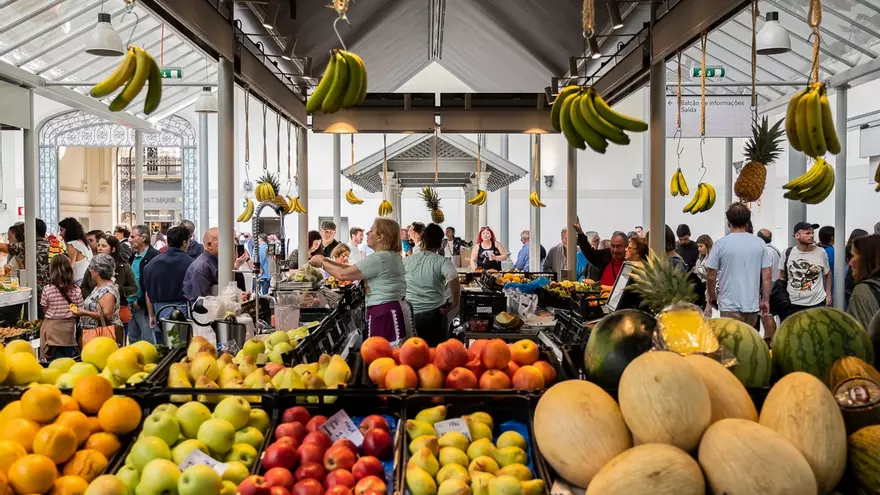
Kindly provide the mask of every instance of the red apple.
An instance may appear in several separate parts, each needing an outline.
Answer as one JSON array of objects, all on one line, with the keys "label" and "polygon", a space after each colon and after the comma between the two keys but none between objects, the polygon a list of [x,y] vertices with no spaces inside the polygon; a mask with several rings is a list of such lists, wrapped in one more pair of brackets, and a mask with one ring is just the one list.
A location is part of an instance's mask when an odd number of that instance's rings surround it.
[{"label": "red apple", "polygon": [[325,469],[329,472],[338,469],[350,470],[356,462],[356,456],[347,446],[341,445],[331,447],[325,452],[323,460]]},{"label": "red apple", "polygon": [[506,367],[511,360],[511,352],[506,342],[500,339],[491,339],[483,348],[480,355],[483,366],[487,369],[502,369]]},{"label": "red apple", "polygon": [[307,433],[307,432],[302,423],[294,422],[284,422],[276,427],[275,432],[275,438],[278,439],[282,437],[287,436],[295,438],[300,444]]},{"label": "red apple", "polygon": [[376,428],[367,432],[364,436],[364,440],[362,445],[363,453],[368,456],[374,456],[381,459],[385,459],[391,456],[393,449],[393,440],[389,432],[383,429]]},{"label": "red apple", "polygon": [[479,379],[485,371],[485,369],[482,364],[481,360],[478,358],[473,358],[466,364],[465,368],[472,372],[477,379]]},{"label": "red apple", "polygon": [[474,373],[468,369],[459,367],[454,369],[448,374],[445,382],[446,388],[453,389],[476,389],[478,386],[478,380]]},{"label": "red apple", "polygon": [[322,431],[314,431],[309,433],[308,433],[302,442],[303,445],[312,443],[318,445],[324,451],[330,448],[332,444],[330,437]]},{"label": "red apple", "polygon": [[354,487],[357,481],[350,471],[343,469],[336,469],[327,474],[324,480],[324,487],[329,490],[332,487],[338,485],[342,485],[350,489]]},{"label": "red apple", "polygon": [[400,348],[393,348],[392,353],[392,358],[398,366],[401,364],[400,357]]},{"label": "red apple", "polygon": [[285,368],[284,365],[277,363],[267,363],[264,367],[265,372],[271,377],[273,377],[280,371]]},{"label": "red apple", "polygon": [[323,495],[324,491],[321,482],[313,478],[306,478],[296,483],[293,488],[292,495]]},{"label": "red apple", "polygon": [[550,363],[542,360],[543,361],[537,361],[531,365],[538,369],[542,372],[544,379],[544,385],[547,386],[551,385],[556,379],[557,375],[556,371]]},{"label": "red apple", "polygon": [[354,492],[355,495],[364,495],[368,492],[373,491],[385,494],[387,490],[385,482],[377,476],[368,476],[358,481],[355,487]]},{"label": "red apple", "polygon": [[275,443],[267,448],[262,458],[263,467],[268,470],[275,468],[292,469],[296,465],[297,459],[297,451],[292,445],[288,445],[284,443]]},{"label": "red apple", "polygon": [[300,406],[297,406],[286,409],[283,413],[282,416],[282,422],[285,423],[299,422],[305,425],[309,422],[311,418],[310,414],[304,407]]},{"label": "red apple", "polygon": [[264,474],[265,481],[272,487],[282,487],[288,490],[292,489],[295,483],[294,475],[290,470],[282,467],[273,467]]},{"label": "red apple", "polygon": [[272,445],[277,444],[281,444],[288,445],[292,447],[296,450],[300,446],[300,442],[296,439],[292,437],[288,436],[283,436],[275,441]]},{"label": "red apple", "polygon": [[379,337],[370,337],[363,342],[360,349],[361,356],[367,366],[377,359],[383,357],[391,357],[393,352],[391,345],[385,338]]},{"label": "red apple", "polygon": [[281,486],[274,486],[270,488],[270,495],[291,495],[290,491],[286,488]]},{"label": "red apple", "polygon": [[300,464],[313,463],[323,464],[323,457],[325,450],[320,447],[319,445],[310,443],[311,444],[304,444],[299,447],[296,452],[297,458]]},{"label": "red apple", "polygon": [[352,469],[352,474],[357,481],[367,477],[372,476],[384,478],[385,473],[383,464],[378,458],[371,456],[362,456],[355,464]]},{"label": "red apple", "polygon": [[326,421],[328,417],[321,415],[316,415],[310,419],[306,425],[307,432],[311,432],[320,431],[322,426]]},{"label": "red apple", "polygon": [[415,370],[420,368],[428,363],[430,358],[430,350],[425,340],[417,337],[411,337],[401,346],[400,353],[400,364],[409,366]]},{"label": "red apple", "polygon": [[325,476],[325,469],[320,463],[310,462],[304,462],[295,470],[294,476],[297,482],[298,482],[304,479],[310,479],[323,480]]},{"label": "red apple", "polygon": [[434,363],[441,371],[448,372],[457,367],[464,367],[470,359],[466,347],[458,340],[454,339],[450,339],[438,345],[436,351],[436,358]]},{"label": "red apple", "polygon": [[513,387],[518,390],[541,389],[545,388],[544,377],[540,369],[530,365],[519,367],[512,380]]},{"label": "red apple", "polygon": [[429,362],[433,364],[436,358],[436,348],[434,347],[430,347],[429,350]]},{"label": "red apple", "polygon": [[325,491],[325,495],[353,495],[352,488],[341,484],[337,484],[330,487]]},{"label": "red apple", "polygon": [[361,422],[359,428],[362,434],[366,435],[366,433],[373,429],[382,429],[390,432],[390,427],[387,421],[383,416],[379,415],[371,415],[364,418]]},{"label": "red apple", "polygon": [[340,438],[333,443],[331,447],[339,446],[343,446],[349,449],[354,455],[356,459],[360,452],[357,446],[350,440],[346,438]]},{"label": "red apple", "polygon": [[512,381],[513,377],[520,366],[513,361],[510,361],[508,364],[503,370]]},{"label": "red apple", "polygon": [[479,380],[479,389],[507,389],[511,388],[511,378],[501,370],[490,369],[483,373]]},{"label": "red apple", "polygon": [[263,476],[251,475],[243,480],[239,485],[237,494],[246,495],[270,495],[271,488],[268,484]]}]

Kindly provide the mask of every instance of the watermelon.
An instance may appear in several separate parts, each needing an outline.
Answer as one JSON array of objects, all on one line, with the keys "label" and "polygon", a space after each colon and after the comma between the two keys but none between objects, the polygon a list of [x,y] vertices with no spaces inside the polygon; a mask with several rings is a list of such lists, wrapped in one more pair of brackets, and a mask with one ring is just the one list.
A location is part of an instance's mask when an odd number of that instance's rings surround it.
[{"label": "watermelon", "polygon": [[880,493],[880,424],[860,429],[849,436],[847,453],[848,459],[848,467],[852,477],[861,488],[869,493]]},{"label": "watermelon", "polygon": [[657,325],[656,319],[648,313],[632,309],[624,309],[606,316],[593,328],[587,343],[584,356],[585,367],[588,379],[606,389],[612,390],[616,389],[623,371],[632,360],[652,348],[654,335]]},{"label": "watermelon", "polygon": [[769,385],[771,373],[771,359],[769,349],[765,341],[753,327],[736,319],[728,318],[717,318],[709,321],[709,325],[715,333],[720,345],[737,361],[730,369],[744,386],[751,388],[765,387]]},{"label": "watermelon", "polygon": [[874,359],[874,350],[869,335],[855,318],[837,309],[824,307],[805,310],[788,317],[779,328],[773,339],[772,364],[779,377],[795,371],[803,371],[822,379],[835,360],[845,356],[855,356],[873,365]]},{"label": "watermelon", "polygon": [[857,377],[867,379],[880,385],[880,373],[875,368],[857,357],[847,356],[836,360],[826,374],[825,379],[825,383],[833,393],[842,382],[848,379]]}]

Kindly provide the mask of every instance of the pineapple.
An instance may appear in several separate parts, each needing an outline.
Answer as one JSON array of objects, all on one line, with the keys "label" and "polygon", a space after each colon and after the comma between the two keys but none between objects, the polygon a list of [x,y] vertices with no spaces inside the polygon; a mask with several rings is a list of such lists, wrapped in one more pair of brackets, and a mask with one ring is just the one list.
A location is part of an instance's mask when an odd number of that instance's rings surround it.
[{"label": "pineapple", "polygon": [[444,222],[445,216],[439,206],[440,198],[435,189],[428,187],[424,187],[421,192],[420,196],[431,213],[431,219],[433,223],[440,224]]},{"label": "pineapple", "polygon": [[274,201],[280,189],[280,185],[275,175],[268,172],[257,180],[257,186],[255,194],[258,201],[261,202]]},{"label": "pineapple", "polygon": [[657,315],[658,331],[663,343],[669,350],[683,354],[690,354],[695,352],[710,353],[717,351],[719,347],[718,341],[704,317],[701,309],[692,303],[696,298],[693,285],[689,279],[690,273],[674,265],[665,257],[659,258],[653,254],[641,267],[633,269],[633,282],[632,289],[642,296],[642,305]]},{"label": "pineapple", "polygon": [[766,168],[776,160],[781,152],[781,143],[784,130],[781,126],[782,120],[778,121],[774,126],[768,128],[768,118],[764,116],[760,125],[754,120],[751,126],[753,136],[747,141],[744,150],[748,162],[743,168],[734,186],[734,191],[741,201],[746,202],[757,201],[762,195],[766,182],[767,172]]}]

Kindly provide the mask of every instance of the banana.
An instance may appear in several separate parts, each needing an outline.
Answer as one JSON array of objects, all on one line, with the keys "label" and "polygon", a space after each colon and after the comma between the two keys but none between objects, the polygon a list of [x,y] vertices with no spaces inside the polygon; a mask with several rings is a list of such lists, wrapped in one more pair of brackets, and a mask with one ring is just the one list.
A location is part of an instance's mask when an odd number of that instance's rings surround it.
[{"label": "banana", "polygon": [[809,91],[809,87],[796,92],[789,101],[787,109],[785,124],[787,137],[792,147],[798,151],[802,151],[802,147],[797,130],[797,114],[798,104],[801,98],[805,96]]},{"label": "banana", "polygon": [[323,113],[331,114],[334,113],[342,108],[343,101],[349,81],[349,69],[346,59],[337,51],[335,55],[336,59],[336,68],[334,76],[334,80],[326,96],[322,102],[321,109]]},{"label": "banana", "polygon": [[690,202],[684,207],[682,211],[683,213],[692,212],[695,206],[698,202],[703,191],[703,185],[699,184],[696,192]]},{"label": "banana", "polygon": [[598,114],[604,118],[609,123],[619,129],[634,132],[645,132],[648,128],[648,124],[641,120],[626,116],[614,111],[601,97],[597,92],[593,97],[593,102]]},{"label": "banana", "polygon": [[674,197],[680,195],[679,184],[679,180],[678,178],[681,171],[679,168],[673,175],[670,182],[670,194]]},{"label": "banana", "polygon": [[238,222],[245,222],[249,221],[252,217],[254,212],[254,203],[250,198],[246,198],[244,204],[244,209],[237,219]]},{"label": "banana", "polygon": [[582,116],[588,125],[601,136],[613,143],[620,145],[626,145],[630,144],[630,139],[623,131],[618,128],[611,125],[610,123],[597,113],[594,102],[596,91],[590,88],[584,96],[579,100],[579,104]]},{"label": "banana", "polygon": [[698,187],[697,195],[698,199],[697,201],[691,209],[690,212],[694,214],[704,211],[709,201],[709,194],[708,189],[705,184],[701,183]]},{"label": "banana", "polygon": [[380,203],[379,210],[379,216],[383,217],[388,216],[393,212],[392,204],[388,200],[384,200]]},{"label": "banana", "polygon": [[144,113],[148,115],[155,111],[161,103],[162,95],[162,84],[161,70],[153,57],[148,55],[150,69],[148,77],[148,88],[147,95],[144,102]]},{"label": "banana", "polygon": [[569,85],[562,90],[557,96],[553,103],[551,111],[551,124],[557,132],[562,132],[560,120],[562,106],[566,98],[576,94],[581,90],[580,86],[574,85]]},{"label": "banana", "polygon": [[821,107],[821,116],[822,126],[827,145],[828,151],[835,155],[839,154],[841,150],[841,145],[838,138],[833,119],[829,102],[827,96],[827,91],[823,86],[820,90],[819,100]]},{"label": "banana", "polygon": [[546,204],[542,203],[540,199],[537,191],[533,191],[530,195],[529,197],[530,203],[533,207],[537,208],[541,208],[546,207]]},{"label": "banana", "polygon": [[469,204],[477,206],[481,206],[485,203],[487,198],[487,194],[485,190],[478,190],[477,194],[472,199],[468,201]]},{"label": "banana", "polygon": [[715,189],[711,184],[705,184],[709,197],[708,202],[706,206],[702,211],[707,211],[711,209],[714,205],[717,197]]},{"label": "banana", "polygon": [[823,127],[822,116],[822,107],[820,101],[820,92],[818,87],[814,86],[809,95],[806,108],[806,115],[807,131],[810,137],[810,142],[813,148],[804,151],[808,156],[817,157],[823,156],[827,151],[827,146]]},{"label": "banana", "polygon": [[801,199],[801,202],[813,205],[818,204],[825,200],[834,188],[836,177],[833,168],[828,164],[828,171],[825,175],[825,178],[821,184],[814,189],[811,189],[807,195]]},{"label": "banana", "polygon": [[346,196],[346,200],[349,204],[356,205],[362,204],[364,201],[360,199],[354,194],[353,189],[349,189],[345,196]]},{"label": "banana", "polygon": [[801,151],[808,155],[812,154],[813,145],[810,140],[810,136],[808,131],[807,118],[807,112],[808,102],[812,93],[811,89],[803,97],[799,99],[797,106],[797,112],[795,122],[796,123],[797,137],[801,147]]},{"label": "banana", "polygon": [[363,83],[364,66],[349,52],[345,51],[339,51],[340,55],[344,58],[348,69],[348,83],[342,98],[342,108],[348,108],[354,105],[360,97]]},{"label": "banana", "polygon": [[306,103],[306,112],[313,113],[322,108],[323,102],[335,80],[335,76],[337,59],[335,55],[335,51],[332,51],[328,63],[327,67],[321,79],[312,94],[308,99]]},{"label": "banana", "polygon": [[783,185],[783,189],[788,190],[798,190],[802,191],[814,187],[822,181],[824,175],[827,171],[825,167],[826,163],[821,157],[816,160],[810,170],[805,174]]},{"label": "banana", "polygon": [[136,68],[136,52],[132,46],[127,51],[123,60],[110,75],[91,89],[90,96],[97,98],[102,98],[111,94],[128,81],[134,73]]},{"label": "banana", "polygon": [[596,152],[602,154],[606,152],[608,144],[607,140],[589,125],[585,119],[582,110],[581,102],[589,96],[585,93],[583,94],[574,96],[570,109],[570,115],[571,121],[575,129],[582,139]]},{"label": "banana", "polygon": [[585,150],[587,145],[584,140],[575,128],[572,119],[572,107],[578,96],[577,94],[570,94],[562,104],[559,118],[560,122],[561,131],[570,145],[575,148]]},{"label": "banana", "polygon": [[364,100],[367,93],[367,87],[368,83],[367,78],[367,73],[365,65],[363,61],[359,56],[355,54],[350,52],[346,52],[355,62],[357,64],[360,71],[361,81],[360,92],[357,98],[353,105],[358,105],[362,104]]},{"label": "banana", "polygon": [[682,171],[679,168],[678,173],[678,185],[679,191],[681,196],[687,196],[690,194],[685,177]]},{"label": "banana", "polygon": [[136,53],[136,67],[134,72],[123,89],[111,103],[108,108],[114,112],[122,111],[135,99],[142,89],[148,78],[150,70],[149,56],[146,51],[138,47],[133,47]]},{"label": "banana", "polygon": [[299,197],[295,197],[293,198],[292,199],[292,203],[291,210],[296,213],[305,214],[307,213],[307,211],[302,205],[299,200]]}]

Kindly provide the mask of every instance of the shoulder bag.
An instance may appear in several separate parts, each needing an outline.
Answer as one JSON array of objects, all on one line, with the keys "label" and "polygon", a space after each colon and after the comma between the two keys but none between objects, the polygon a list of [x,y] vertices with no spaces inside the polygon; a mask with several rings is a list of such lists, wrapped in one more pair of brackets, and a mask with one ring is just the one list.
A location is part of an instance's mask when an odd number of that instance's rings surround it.
[{"label": "shoulder bag", "polygon": [[101,327],[95,328],[83,328],[82,331],[81,343],[80,348],[82,348],[90,341],[99,337],[108,337],[116,341],[116,328],[115,324],[107,325],[100,306],[97,302],[99,317],[101,323]]},{"label": "shoulder bag", "polygon": [[770,295],[770,312],[774,315],[779,315],[783,314],[791,304],[790,297],[788,291],[788,263],[792,249],[790,246],[785,252],[784,260],[784,267],[785,279],[779,278],[773,283]]}]

